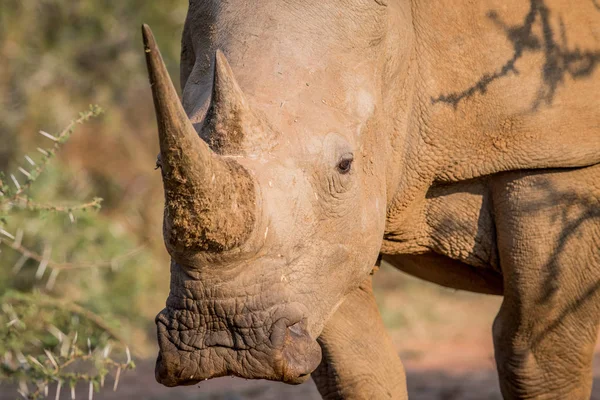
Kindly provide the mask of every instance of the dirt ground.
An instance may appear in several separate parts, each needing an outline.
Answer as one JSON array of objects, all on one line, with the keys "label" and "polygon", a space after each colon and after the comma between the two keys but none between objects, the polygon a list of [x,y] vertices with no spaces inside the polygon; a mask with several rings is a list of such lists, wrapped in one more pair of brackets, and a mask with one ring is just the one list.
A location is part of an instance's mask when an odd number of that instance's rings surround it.
[{"label": "dirt ground", "polygon": [[[376,293],[380,309],[391,336],[406,367],[410,400],[501,400],[495,368],[491,332],[491,324],[501,302],[501,298],[454,291],[419,281],[385,267],[375,276]],[[154,360],[139,361],[137,370],[123,375],[117,393],[107,389],[93,396],[97,400],[135,399],[156,400],[180,399],[185,400],[306,400],[321,399],[312,380],[300,386],[289,386],[278,383],[262,381],[249,381],[227,377],[204,382],[195,386],[169,389],[157,384],[154,379]],[[600,346],[595,365],[595,381],[593,399],[600,400]],[[0,386],[0,400],[16,399],[14,388]],[[87,387],[80,387],[77,392],[77,399],[87,399]],[[50,398],[54,398],[54,388],[50,389]],[[107,386],[112,388],[112,381],[107,378]],[[68,399],[66,390],[60,398]]]},{"label": "dirt ground", "polygon": [[[300,386],[289,386],[284,384],[264,381],[247,381],[236,378],[221,378],[209,381],[196,386],[177,388],[165,388],[155,382],[153,375],[153,363],[148,361],[142,363],[135,372],[123,376],[117,393],[109,389],[94,395],[94,399],[101,400],[141,399],[148,400],[281,400],[321,400],[312,380]],[[410,400],[502,400],[498,387],[497,377],[493,368],[466,369],[456,373],[449,358],[445,368],[435,369],[408,366],[407,378]],[[14,388],[0,387],[0,400],[16,399]],[[600,369],[597,368],[592,400],[600,400]],[[87,399],[87,388],[79,387],[76,398]],[[464,347],[456,347],[456,351],[453,355],[460,359]],[[54,386],[50,391],[50,398],[54,398]],[[70,398],[65,390],[61,398]],[[107,379],[107,386],[112,387],[112,381]]]}]

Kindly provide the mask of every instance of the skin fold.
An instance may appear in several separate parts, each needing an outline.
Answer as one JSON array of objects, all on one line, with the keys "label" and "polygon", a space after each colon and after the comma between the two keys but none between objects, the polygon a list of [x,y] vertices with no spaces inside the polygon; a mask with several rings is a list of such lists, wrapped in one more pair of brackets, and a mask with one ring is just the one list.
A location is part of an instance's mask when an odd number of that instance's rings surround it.
[{"label": "skin fold", "polygon": [[505,296],[492,330],[503,397],[510,399],[589,399],[592,355],[598,326],[599,232],[598,211],[600,164],[600,12],[593,1],[537,0],[435,1],[431,0],[245,1],[191,0],[182,38],[181,102],[172,86],[149,28],[144,28],[145,47],[157,114],[161,152],[159,159],[165,191],[165,244],[171,256],[171,290],[165,309],[156,317],[160,349],[156,371],[158,381],[171,387],[224,375],[302,383],[312,373],[321,393],[327,399],[406,398],[404,371],[383,328],[372,295],[370,276],[379,256],[409,274],[452,288]]}]

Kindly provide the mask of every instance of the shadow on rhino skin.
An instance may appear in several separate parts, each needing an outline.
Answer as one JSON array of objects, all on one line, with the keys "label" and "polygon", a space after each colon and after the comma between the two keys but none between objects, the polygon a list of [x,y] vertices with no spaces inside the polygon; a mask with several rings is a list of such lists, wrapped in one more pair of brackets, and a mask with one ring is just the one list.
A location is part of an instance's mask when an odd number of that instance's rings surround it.
[{"label": "shadow on rhino skin", "polygon": [[[593,222],[597,225],[600,224],[600,207],[599,200],[592,192],[586,196],[579,192],[572,192],[558,189],[550,182],[544,182],[538,186],[545,194],[545,199],[523,204],[523,211],[532,213],[555,202],[557,198],[563,199],[563,206],[553,217],[553,223],[562,228],[559,236],[557,245],[544,268],[543,285],[544,292],[536,301],[541,304],[550,302],[560,289],[561,280],[559,278],[562,273],[561,268],[561,256],[570,242],[579,240],[587,233],[582,231],[585,223]],[[569,304],[556,318],[553,323],[549,325],[534,338],[533,344],[541,342],[545,336],[549,334],[563,322],[569,315],[574,313],[580,308],[590,301],[597,301],[600,290],[600,279],[591,282],[574,301]],[[538,174],[551,173],[557,173],[551,170]],[[576,218],[571,217],[573,213],[578,213]]]},{"label": "shadow on rhino skin", "polygon": [[[519,74],[514,64],[527,52],[544,52],[544,62],[542,66],[542,80],[537,96],[532,105],[532,111],[536,111],[542,104],[551,105],[558,87],[563,82],[566,75],[571,76],[574,80],[590,76],[600,62],[600,51],[583,51],[578,48],[569,49],[565,25],[561,18],[560,25],[560,44],[555,37],[555,33],[550,24],[550,9],[545,5],[544,0],[530,0],[530,9],[524,20],[522,25],[510,26],[504,23],[496,11],[492,10],[486,15],[500,28],[505,31],[506,36],[513,46],[513,56],[502,65],[499,70],[484,75],[472,86],[462,91],[443,95],[431,99],[432,104],[441,103],[448,103],[456,108],[461,101],[469,98],[478,93],[485,94],[489,85],[496,80],[506,76],[510,73]],[[533,33],[533,26],[537,23],[541,24],[543,35],[539,37]],[[600,11],[600,0],[592,0],[595,7]]]}]

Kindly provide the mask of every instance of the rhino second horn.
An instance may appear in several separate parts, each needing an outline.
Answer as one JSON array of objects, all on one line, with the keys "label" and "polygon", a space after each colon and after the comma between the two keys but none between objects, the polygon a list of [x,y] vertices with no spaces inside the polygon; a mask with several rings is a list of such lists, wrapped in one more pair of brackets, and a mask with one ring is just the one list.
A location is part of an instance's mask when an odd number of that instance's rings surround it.
[{"label": "rhino second horn", "polygon": [[218,252],[234,249],[245,243],[253,229],[256,217],[256,192],[253,179],[243,167],[233,160],[227,160],[214,153],[198,135],[187,115],[178,97],[152,33],[146,24],[142,28],[148,70],[154,101],[159,134],[161,166],[165,196],[164,236],[167,248],[173,257],[180,261],[192,258],[201,251]]},{"label": "rhino second horn", "polygon": [[257,116],[250,106],[245,96],[236,80],[232,69],[225,55],[221,50],[217,50],[215,56],[213,81],[211,101],[202,129],[202,136],[210,143],[212,148],[221,154],[240,155],[269,147],[270,143],[271,130],[267,125],[264,119]]}]

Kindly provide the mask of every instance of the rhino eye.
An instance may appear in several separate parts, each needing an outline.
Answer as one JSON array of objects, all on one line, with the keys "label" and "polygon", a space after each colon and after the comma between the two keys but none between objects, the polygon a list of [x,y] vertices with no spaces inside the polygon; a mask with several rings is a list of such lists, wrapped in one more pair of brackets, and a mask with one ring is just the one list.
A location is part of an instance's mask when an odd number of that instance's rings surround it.
[{"label": "rhino eye", "polygon": [[350,172],[351,170],[352,165],[353,161],[353,155],[351,154],[346,154],[348,155],[344,155],[338,163],[336,169],[337,167],[338,172],[342,174],[346,174]]}]

